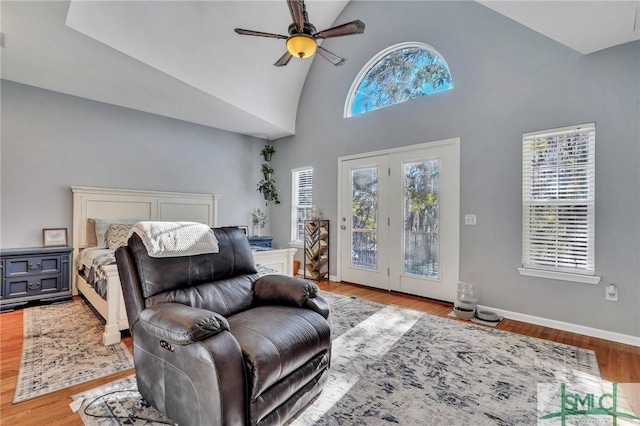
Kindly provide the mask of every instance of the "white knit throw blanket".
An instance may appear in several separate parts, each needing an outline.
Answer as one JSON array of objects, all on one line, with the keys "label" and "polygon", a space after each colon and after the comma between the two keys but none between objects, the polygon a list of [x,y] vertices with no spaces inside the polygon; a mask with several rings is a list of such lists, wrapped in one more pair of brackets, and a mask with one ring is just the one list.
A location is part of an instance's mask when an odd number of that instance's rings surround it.
[{"label": "white knit throw blanket", "polygon": [[212,229],[208,226],[204,224],[192,222],[177,222],[143,221],[135,224],[132,228],[129,236],[135,233],[140,237],[147,250],[149,256],[158,258],[187,256],[211,253],[216,253],[219,251],[218,242]]}]

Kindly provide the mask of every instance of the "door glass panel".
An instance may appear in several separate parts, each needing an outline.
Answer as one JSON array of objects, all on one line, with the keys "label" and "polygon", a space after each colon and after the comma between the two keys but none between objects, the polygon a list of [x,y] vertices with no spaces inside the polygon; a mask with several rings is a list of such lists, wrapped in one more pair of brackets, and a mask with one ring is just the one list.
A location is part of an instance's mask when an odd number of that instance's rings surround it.
[{"label": "door glass panel", "polygon": [[439,246],[440,170],[440,159],[434,159],[404,164],[404,241],[403,270],[405,274],[415,275],[435,279],[439,279]]},{"label": "door glass panel", "polygon": [[351,170],[352,202],[351,265],[358,267],[370,269],[377,269],[377,242],[378,236],[377,232],[378,208],[378,171],[377,167],[370,167],[366,168],[356,169]]}]

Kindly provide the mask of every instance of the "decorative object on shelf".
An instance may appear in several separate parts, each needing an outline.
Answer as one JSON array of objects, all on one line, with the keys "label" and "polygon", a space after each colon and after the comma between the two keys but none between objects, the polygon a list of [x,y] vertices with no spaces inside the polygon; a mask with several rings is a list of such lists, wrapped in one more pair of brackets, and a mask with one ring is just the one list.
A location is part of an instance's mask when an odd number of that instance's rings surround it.
[{"label": "decorative object on shelf", "polygon": [[243,230],[244,234],[248,236],[249,235],[248,228],[249,230],[248,226],[247,226],[241,225],[243,226],[235,226],[237,227],[242,230]]},{"label": "decorative object on shelf", "polygon": [[305,259],[304,278],[307,278],[307,274],[313,280],[329,279],[329,220],[324,220],[316,219],[314,220],[305,220],[304,223],[304,253]]},{"label": "decorative object on shelf", "polygon": [[262,228],[265,226],[268,221],[267,217],[265,212],[258,208],[252,214],[252,222],[255,227],[257,227],[257,231],[256,236],[260,236]]},{"label": "decorative object on shelf", "polygon": [[[265,203],[267,206],[271,201],[275,204],[280,204],[278,197],[278,191],[273,177],[274,173],[274,169],[267,163],[262,163],[261,170],[263,174],[263,179],[258,183],[257,190],[264,195]],[[276,152],[274,146],[270,144],[269,140],[267,138],[267,142],[262,149],[261,153],[266,161],[271,161],[272,154]]]},{"label": "decorative object on shelf", "polygon": [[272,153],[273,155],[276,151],[273,145],[270,144],[269,140],[268,139],[267,142],[262,149],[260,153],[262,155],[263,155],[265,161],[271,161]]},{"label": "decorative object on shelf", "polygon": [[43,247],[51,247],[68,246],[67,228],[48,228],[43,230]]}]

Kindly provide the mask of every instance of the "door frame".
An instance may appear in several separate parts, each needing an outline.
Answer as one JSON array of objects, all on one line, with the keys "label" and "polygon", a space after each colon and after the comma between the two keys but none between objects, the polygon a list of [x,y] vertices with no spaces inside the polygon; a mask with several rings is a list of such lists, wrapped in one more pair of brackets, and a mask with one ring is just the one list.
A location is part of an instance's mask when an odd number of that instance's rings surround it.
[{"label": "door frame", "polygon": [[454,145],[457,152],[457,169],[454,173],[458,181],[456,187],[457,193],[452,197],[453,205],[449,206],[453,210],[453,214],[457,216],[457,226],[452,237],[456,247],[451,260],[455,266],[451,266],[457,271],[457,279],[459,279],[460,237],[460,137],[405,146],[338,157],[337,208],[337,212],[336,216],[338,224],[336,230],[337,234],[336,255],[336,281],[341,281],[342,269],[342,243],[343,233],[340,228],[340,220],[342,209],[342,198],[343,162],[368,157],[391,154],[449,145]]}]

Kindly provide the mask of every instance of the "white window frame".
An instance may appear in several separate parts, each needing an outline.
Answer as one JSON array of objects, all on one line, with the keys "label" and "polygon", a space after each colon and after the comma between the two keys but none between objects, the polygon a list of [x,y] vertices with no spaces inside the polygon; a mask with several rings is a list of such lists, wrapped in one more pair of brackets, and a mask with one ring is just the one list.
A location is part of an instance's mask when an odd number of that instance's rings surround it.
[{"label": "white window frame", "polygon": [[[523,134],[523,162],[522,201],[523,205],[522,242],[522,266],[517,269],[521,275],[598,285],[601,277],[595,276],[595,123],[587,123],[579,125],[526,133]],[[547,138],[558,138],[579,133],[583,137],[587,137],[587,161],[584,167],[574,170],[579,174],[582,184],[577,188],[586,193],[586,197],[574,198],[557,196],[565,193],[557,189],[568,190],[566,186],[558,185],[562,178],[559,174],[550,179],[533,166],[535,149],[531,149],[536,140]],[[570,208],[576,206],[586,211],[586,244],[585,249],[574,240],[567,245],[557,242],[571,233],[572,217],[567,217],[566,213],[557,215],[554,224],[559,224],[561,229],[555,229],[555,247],[552,233],[543,234],[544,241],[542,244],[531,229],[540,229],[540,218],[535,216],[535,211],[541,208],[555,209]],[[580,266],[570,267],[558,256],[549,255],[548,247],[565,250],[580,260]],[[571,187],[568,191],[575,191],[575,187]],[[543,194],[552,194],[545,198]],[[570,178],[575,180],[575,175]],[[541,247],[546,251],[541,251]]]},{"label": "white window frame", "polygon": [[[300,219],[298,216],[299,208],[307,208],[309,211],[309,217],[313,207],[312,200],[307,204],[301,206],[299,203],[300,179],[302,173],[311,173],[311,191],[313,191],[313,167],[302,167],[291,170],[292,176],[291,219],[291,239],[290,246],[299,247],[303,247],[304,243],[304,235],[298,235],[298,229],[297,224]],[[301,219],[306,219],[307,217]]]}]

